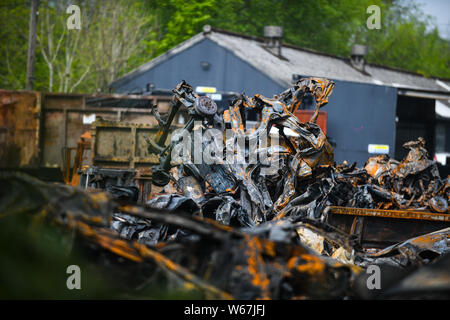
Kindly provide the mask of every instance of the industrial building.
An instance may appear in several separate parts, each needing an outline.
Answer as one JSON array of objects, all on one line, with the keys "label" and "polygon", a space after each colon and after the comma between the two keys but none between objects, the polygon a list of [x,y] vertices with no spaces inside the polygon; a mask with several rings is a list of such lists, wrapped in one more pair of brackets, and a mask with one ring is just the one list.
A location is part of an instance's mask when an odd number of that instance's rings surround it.
[{"label": "industrial building", "polygon": [[282,43],[282,30],[276,27],[266,27],[264,39],[215,29],[205,25],[203,31],[125,75],[110,85],[111,90],[118,93],[143,93],[151,88],[166,89],[174,88],[183,78],[194,87],[213,87],[219,92],[245,92],[248,96],[257,93],[270,97],[285,90],[298,78],[311,76],[332,79],[336,84],[334,93],[327,106],[321,109],[327,112],[327,135],[335,145],[335,158],[336,162],[355,161],[361,166],[372,153],[385,153],[400,160],[407,153],[402,147],[403,143],[421,136],[425,138],[430,156],[445,164],[446,156],[450,154],[450,110],[448,102],[450,98],[450,79],[427,78],[418,74],[382,66],[366,63],[363,58],[367,52],[365,47],[357,46],[353,48],[351,57],[346,58],[334,56]]}]

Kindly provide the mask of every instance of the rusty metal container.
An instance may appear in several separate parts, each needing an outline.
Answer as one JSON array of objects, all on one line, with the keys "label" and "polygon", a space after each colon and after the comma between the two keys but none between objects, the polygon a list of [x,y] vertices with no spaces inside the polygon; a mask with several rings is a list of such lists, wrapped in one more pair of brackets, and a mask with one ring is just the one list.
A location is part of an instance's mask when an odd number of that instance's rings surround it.
[{"label": "rusty metal container", "polygon": [[450,214],[444,213],[437,213],[421,211],[403,210],[389,210],[341,207],[335,206],[329,206],[326,218],[327,222],[331,225],[350,235],[355,236],[362,247],[375,248],[384,248],[390,245],[446,228],[450,226]]},{"label": "rusty metal container", "polygon": [[6,168],[31,167],[39,165],[39,147],[41,123],[41,95],[37,92],[32,92],[10,91],[0,90],[0,167]]},{"label": "rusty metal container", "polygon": [[[63,168],[68,156],[72,158],[69,163],[73,163],[75,152],[80,136],[91,128],[92,122],[96,119],[102,119],[108,121],[120,121],[129,123],[140,124],[150,127],[158,124],[147,106],[154,104],[163,112],[171,98],[167,96],[148,96],[101,94],[91,95],[0,90],[0,168],[7,169],[54,169],[59,171]],[[140,130],[138,130],[137,142],[142,143],[139,139]],[[137,154],[138,158],[146,155]]]},{"label": "rusty metal container", "polygon": [[[147,138],[153,139],[159,128],[154,125],[130,123],[126,122],[108,121],[97,121],[93,123],[91,131],[93,156],[93,165],[102,167],[127,168],[149,167],[159,163],[159,155],[148,153],[148,147]],[[173,125],[172,130],[178,128]],[[168,140],[171,138],[169,134]]]},{"label": "rusty metal container", "polygon": [[[314,114],[314,110],[298,110],[294,112],[294,115],[303,123],[308,122]],[[324,133],[325,135],[327,132],[327,112],[325,111],[319,111],[319,114],[317,119],[317,123]]]}]

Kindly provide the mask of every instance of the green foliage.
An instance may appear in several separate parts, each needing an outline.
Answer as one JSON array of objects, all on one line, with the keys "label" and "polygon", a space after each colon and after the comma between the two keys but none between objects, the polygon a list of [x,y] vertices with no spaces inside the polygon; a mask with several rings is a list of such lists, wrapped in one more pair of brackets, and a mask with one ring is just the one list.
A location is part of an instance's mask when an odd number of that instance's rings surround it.
[{"label": "green foliage", "polygon": [[[56,56],[53,82],[51,86],[49,67],[43,56],[43,46],[37,46],[35,70],[35,89],[40,90],[92,92],[107,89],[108,83],[201,31],[204,24],[209,24],[213,27],[255,36],[262,36],[264,25],[281,25],[284,29],[283,42],[339,56],[348,57],[352,45],[356,43],[369,45],[368,62],[407,70],[429,76],[450,77],[450,48],[449,41],[442,39],[432,21],[414,3],[397,0],[317,0],[313,1],[285,0],[136,0],[129,1],[79,0],[84,23],[88,23],[79,33],[79,40],[69,73],[70,82],[66,85],[60,83],[64,77],[69,47],[65,44],[75,37],[76,31],[64,37],[64,44]],[[29,2],[14,0],[0,0],[0,88],[11,89],[22,89],[25,84],[29,11]],[[51,21],[55,40],[64,31],[67,15],[64,10],[67,1],[41,0],[39,20],[44,18],[45,9],[53,10]],[[372,3],[381,7],[381,30],[369,30],[365,24],[369,15],[366,10]],[[41,31],[41,42],[46,44],[49,36]]]},{"label": "green foliage", "polygon": [[[155,48],[154,15],[150,13],[145,1],[135,0],[126,1],[122,0],[81,0],[77,2],[81,9],[81,30],[68,30],[65,24],[69,15],[65,11],[72,2],[68,0],[41,0],[38,11],[36,56],[34,89],[39,91],[82,92],[106,91],[110,82],[140,65],[153,57]],[[28,1],[0,0],[0,56],[0,88],[9,89],[23,89],[25,85],[27,56],[28,28],[30,5]]]},{"label": "green foliage", "polygon": [[[178,0],[170,0],[168,1],[158,1],[158,12],[165,11],[165,10],[174,12],[166,23],[167,23],[166,29],[167,31],[164,37],[159,44],[158,52],[160,53],[165,51],[177,44],[196,34],[201,29],[204,24],[208,23],[211,19],[209,12],[214,9],[214,5],[218,2],[214,0],[194,0],[190,1]],[[164,18],[164,13],[161,14]]]},{"label": "green foliage", "polygon": [[16,1],[0,0],[0,88],[19,89],[24,87],[26,74],[24,67],[26,64],[28,32],[28,19],[23,18],[29,16],[29,10],[22,5],[17,5]]},{"label": "green foliage", "polygon": [[368,45],[370,48],[368,56],[368,60],[374,63],[394,67],[419,73],[427,77],[431,76],[450,77],[450,46],[449,41],[440,38],[437,28],[433,26],[431,19],[423,15],[418,7],[410,4],[407,8],[399,5],[386,10],[382,19],[382,30],[359,31],[360,41]]},{"label": "green foliage", "polygon": [[[158,16],[160,25],[159,29],[161,41],[156,52],[161,53],[202,30],[202,25],[209,24],[214,27],[256,36],[262,36],[264,25],[281,25],[284,29],[284,42],[339,56],[348,57],[352,45],[356,43],[367,44],[370,49],[368,57],[369,62],[403,69],[429,76],[450,77],[450,53],[449,42],[440,38],[437,30],[430,19],[412,2],[404,6],[401,1],[361,0],[343,0],[339,1],[327,0],[304,1],[292,0],[227,0],[183,1],[173,0],[169,1],[149,0],[150,4]],[[365,12],[367,7],[375,4],[381,8],[381,30],[368,30],[366,23],[369,14]]]}]

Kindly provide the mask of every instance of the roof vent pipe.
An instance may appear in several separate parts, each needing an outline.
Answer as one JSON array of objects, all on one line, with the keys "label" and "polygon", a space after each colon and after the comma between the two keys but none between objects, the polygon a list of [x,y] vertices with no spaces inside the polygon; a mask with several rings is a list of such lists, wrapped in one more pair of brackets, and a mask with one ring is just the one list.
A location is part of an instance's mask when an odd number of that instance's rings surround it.
[{"label": "roof vent pipe", "polygon": [[367,46],[358,44],[356,44],[352,47],[351,52],[351,57],[350,62],[353,67],[358,70],[362,72],[365,72],[365,61],[364,57],[368,54],[368,50]]},{"label": "roof vent pipe", "polygon": [[208,34],[212,32],[212,28],[211,25],[206,24],[206,25],[203,26],[203,34]]},{"label": "roof vent pipe", "polygon": [[265,47],[269,50],[274,54],[278,56],[281,56],[281,46],[282,48],[281,42],[283,34],[283,28],[280,26],[265,26],[264,29]]}]

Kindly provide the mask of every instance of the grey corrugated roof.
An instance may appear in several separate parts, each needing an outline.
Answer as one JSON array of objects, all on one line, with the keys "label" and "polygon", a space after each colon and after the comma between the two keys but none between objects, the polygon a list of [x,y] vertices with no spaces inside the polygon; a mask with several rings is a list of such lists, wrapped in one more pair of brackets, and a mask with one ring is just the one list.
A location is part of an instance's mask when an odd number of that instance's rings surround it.
[{"label": "grey corrugated roof", "polygon": [[271,78],[282,86],[287,87],[291,85],[293,74],[308,76],[326,77],[331,79],[374,84],[421,90],[448,92],[442,86],[437,83],[436,79],[426,78],[420,75],[408,72],[380,66],[366,64],[366,75],[351,66],[348,59],[320,53],[309,50],[287,45],[283,46],[281,54],[284,59],[274,55],[264,48],[262,39],[213,29],[209,34],[200,33],[189,39],[129,73],[111,84],[112,86],[116,86],[125,81],[148,70],[172,56],[194,45],[203,39],[207,38],[230,51],[234,54]]},{"label": "grey corrugated roof", "polygon": [[155,58],[135,69],[126,74],[120,78],[114,81],[110,85],[110,87],[118,86],[122,83],[127,81],[145,72],[155,66],[165,61],[171,57],[184,50],[190,47],[199,42],[205,38],[202,32],[190,38],[176,46],[159,56]]}]

